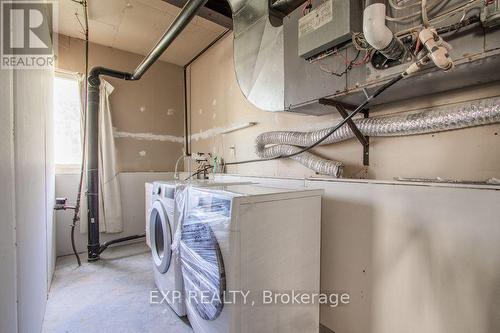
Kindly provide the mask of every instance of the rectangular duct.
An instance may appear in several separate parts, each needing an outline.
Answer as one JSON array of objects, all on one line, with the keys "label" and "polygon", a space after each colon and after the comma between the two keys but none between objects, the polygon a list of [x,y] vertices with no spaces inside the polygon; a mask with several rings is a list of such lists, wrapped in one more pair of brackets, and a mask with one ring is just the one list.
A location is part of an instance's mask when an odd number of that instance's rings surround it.
[{"label": "rectangular duct", "polygon": [[[302,38],[299,38],[299,20],[303,17],[302,6],[283,18],[284,52],[284,73],[285,77],[284,98],[285,111],[312,114],[322,114],[335,112],[332,108],[318,103],[321,98],[328,98],[354,105],[359,104],[364,98],[363,88],[372,89],[381,85],[396,74],[405,70],[410,63],[406,63],[387,69],[378,69],[370,64],[356,66],[340,77],[327,73],[324,69],[341,72],[347,60],[355,59],[358,52],[354,47],[340,48],[335,55],[331,55],[315,63],[311,63],[298,55],[304,48]],[[404,80],[391,89],[391,93],[379,97],[373,104],[380,104],[437,93],[500,80],[500,29],[485,29],[479,22],[468,27],[443,35],[444,39],[454,47],[450,54],[457,65],[451,72],[444,72],[434,67],[429,67],[408,80]],[[404,23],[387,22],[393,32],[398,33],[420,24],[420,17],[418,15]],[[449,0],[436,8],[440,12],[444,12],[471,1],[466,0]],[[333,1],[333,12],[338,11],[348,2],[350,7],[362,6],[363,1],[352,0],[348,1]],[[388,15],[408,16],[420,10],[418,6],[396,12],[389,10]],[[436,27],[446,26],[460,21],[463,11],[458,14],[438,23]],[[466,10],[468,16],[479,15],[482,11],[478,8]],[[321,36],[309,35],[314,39],[325,41],[323,49],[328,48],[328,41]],[[313,9],[319,6],[324,2],[313,0]],[[436,9],[429,12],[431,18],[436,16]],[[356,15],[361,19],[363,11],[357,11]],[[361,52],[358,62],[365,53]],[[488,13],[492,12],[491,6]]]},{"label": "rectangular duct", "polygon": [[[422,29],[422,16],[420,2],[378,2],[386,12],[386,24],[394,38],[404,51],[399,56],[386,58],[384,53],[371,49],[359,34],[357,48],[349,41],[350,33],[361,33],[362,29],[356,32],[355,19],[363,19],[364,11],[355,8],[364,8],[364,0],[311,0],[298,7],[296,0],[229,0],[233,11],[234,35],[234,64],[239,85],[247,100],[260,109],[268,111],[284,111],[319,115],[334,112],[331,107],[318,103],[322,99],[329,99],[357,106],[365,100],[365,88],[373,91],[400,74],[417,61],[418,47],[418,34]],[[449,52],[456,67],[447,72],[430,64],[392,88],[390,94],[384,94],[371,103],[373,105],[403,100],[500,80],[500,29],[490,27],[497,24],[497,1],[463,0],[453,0],[445,1],[433,0],[428,2],[427,10],[430,25],[452,47]],[[326,16],[309,21],[304,18],[310,4],[313,10],[329,5]],[[285,16],[276,15],[279,8],[295,8]],[[344,12],[348,6],[349,13]]]}]

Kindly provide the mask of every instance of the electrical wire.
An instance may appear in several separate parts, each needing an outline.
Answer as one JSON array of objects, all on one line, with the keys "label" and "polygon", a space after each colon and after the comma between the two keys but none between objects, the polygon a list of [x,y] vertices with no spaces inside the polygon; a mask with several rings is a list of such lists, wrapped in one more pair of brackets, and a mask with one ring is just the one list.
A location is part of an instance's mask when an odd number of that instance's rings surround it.
[{"label": "electrical wire", "polygon": [[423,26],[426,28],[430,27],[429,26],[429,20],[427,10],[427,0],[422,0],[421,3],[421,10]]},{"label": "electrical wire", "polygon": [[[449,19],[454,16],[465,10],[469,11],[476,8],[480,9],[480,7],[475,6],[479,3],[482,3],[482,0],[470,0],[468,3],[460,5],[440,13],[433,18],[429,19],[430,25],[434,26]],[[395,36],[401,37],[412,33],[418,31],[422,28],[422,24],[397,32]]]},{"label": "electrical wire", "polygon": [[397,3],[393,0],[389,0],[389,3],[391,7],[397,10],[404,10],[413,7],[420,6],[420,1],[402,6]]},{"label": "electrical wire", "polygon": [[[359,113],[375,98],[381,94],[386,90],[407,76],[405,72],[395,77],[385,84],[379,88],[371,95],[367,96],[365,101],[361,104],[345,118],[335,126],[324,136],[317,141],[312,144],[297,151],[291,154],[277,156],[275,157],[260,159],[255,159],[225,163],[223,163],[224,168],[226,166],[244,164],[268,161],[289,158],[293,157],[308,151],[314,148],[319,145],[327,139],[343,126],[355,116]],[[200,170],[186,179],[187,180],[203,171],[204,170]]]},{"label": "electrical wire", "polygon": [[[221,169],[224,170],[226,166],[254,163],[290,158],[299,155],[316,147],[326,140],[366,107],[371,101],[390,87],[406,77],[408,74],[403,72],[379,88],[362,103],[351,113],[334,127],[324,136],[314,143],[291,154],[277,156],[269,158],[262,158],[231,162],[226,163],[225,161],[221,161]],[[362,42],[361,35],[359,32],[358,34],[353,34],[353,45],[358,51],[356,57],[350,61],[347,58],[347,54],[345,57],[345,61],[347,65],[346,70],[340,73],[331,72],[326,70],[320,66],[320,69],[333,75],[339,76],[343,76],[354,66],[363,63],[356,63],[357,58],[359,58],[360,53],[363,49],[368,52],[363,61],[369,61],[370,50],[361,46]],[[423,10],[419,11],[415,16],[421,15],[424,11],[423,20],[424,24],[428,24],[434,20],[446,16],[446,20],[456,14],[456,12],[467,8],[467,6],[471,5],[477,2],[479,0],[472,0],[467,4],[456,7],[442,14],[437,16],[433,19],[429,20],[427,16],[427,11],[435,8],[436,3],[434,3],[427,8],[426,0],[421,3],[417,3],[423,6]],[[209,165],[204,168],[197,171],[185,179],[187,180],[214,167]],[[337,50],[333,50],[331,54],[325,55],[339,55]],[[408,32],[412,32],[414,28]]]},{"label": "electrical wire", "polygon": [[[294,157],[310,150],[318,146],[332,135],[360,112],[374,99],[390,87],[406,77],[407,73],[404,72],[391,80],[378,89],[362,103],[351,113],[334,127],[324,136],[314,143],[291,154],[277,156],[269,158],[253,159],[241,161],[229,162],[221,161],[222,171],[227,166],[261,162],[270,161]],[[443,17],[450,18],[458,12],[477,2],[479,0],[473,0],[466,4],[454,8],[429,20],[427,13],[438,5],[440,1],[435,2],[428,6],[426,0],[423,1],[415,4],[421,4],[422,9],[415,14],[399,18],[386,18],[390,21],[392,20],[398,22],[403,20],[421,15],[424,25],[428,25],[435,20]],[[358,51],[356,57],[350,61],[345,57],[346,69],[340,73],[330,71],[320,66],[321,70],[340,77],[346,74],[353,66],[361,64],[369,59],[370,49],[361,45],[364,38],[361,33],[353,34],[353,45]],[[209,165],[185,178],[188,180],[197,175],[210,169],[214,168],[214,166]],[[361,63],[356,63],[362,49],[368,52]],[[333,50],[331,54],[325,55],[339,55],[337,50]],[[416,27],[407,30],[411,33]],[[398,9],[404,9],[403,7]]]},{"label": "electrical wire", "polygon": [[352,43],[354,47],[358,50],[362,51],[366,51],[373,50],[373,47],[367,42],[363,33],[361,32],[356,32],[352,34]]},{"label": "electrical wire", "polygon": [[[422,10],[418,10],[411,14],[405,16],[395,17],[390,16],[386,16],[386,20],[390,21],[391,22],[402,23],[406,23],[406,22],[415,18],[422,15]],[[436,8],[438,5],[442,4],[442,1],[438,0],[425,7],[427,8],[425,9],[429,12]]]},{"label": "electrical wire", "polygon": [[[444,12],[439,12],[434,18],[430,19],[428,15],[429,10],[433,9],[440,2],[436,2],[427,7],[427,1],[423,0],[413,4],[410,6],[417,5],[421,6],[425,5],[424,10],[419,10],[414,16],[422,15],[424,24],[419,25],[396,33],[396,36],[401,37],[410,33],[420,30],[423,25],[435,25],[449,19],[463,10],[467,13],[468,12],[474,9],[480,9],[480,7],[473,7],[482,0],[470,0],[468,3],[459,5]],[[373,48],[369,45],[361,32],[356,32],[352,34],[352,44],[355,49],[363,51],[373,51]],[[309,60],[309,63],[314,63],[332,55],[338,55],[338,51],[334,49],[329,51],[328,51],[313,59]],[[333,75],[345,75],[345,73],[334,73],[323,65],[321,71],[323,71]],[[354,66],[363,64],[368,62],[366,62],[359,64],[354,61]],[[399,18],[395,18],[394,22],[400,19]],[[387,20],[391,20],[390,16]],[[465,17],[463,17],[461,21],[463,21]],[[369,62],[371,58],[367,60]],[[401,18],[405,19],[406,17]]]},{"label": "electrical wire", "polygon": [[[270,161],[294,157],[310,150],[314,148],[322,143],[363,110],[368,106],[370,102],[389,88],[397,83],[409,75],[411,66],[409,69],[393,78],[375,91],[372,95],[368,95],[365,89],[366,100],[362,103],[352,112],[345,118],[335,126],[325,135],[317,141],[312,144],[301,149],[291,154],[283,155],[267,158],[252,159],[248,160],[225,163],[225,161],[222,162],[222,171],[227,166],[261,162]],[[203,169],[199,170],[188,177],[184,180],[187,180],[213,167],[209,165]],[[419,62],[414,64],[419,68],[424,61],[422,58]]]},{"label": "electrical wire", "polygon": [[463,14],[459,22],[458,22],[452,26],[452,28],[456,28],[452,34],[447,37],[451,38],[459,33],[461,29],[465,26],[470,25],[470,22],[474,22],[477,17],[477,19],[478,23],[480,20],[481,10],[479,11],[479,15],[475,16],[470,16],[472,17],[467,18],[467,14],[473,10],[476,9],[481,9],[477,7],[473,7],[465,9],[464,8]]},{"label": "electrical wire", "polygon": [[439,35],[446,34],[451,32],[455,32],[450,36],[452,36],[458,32],[462,28],[476,23],[480,23],[481,22],[480,15],[475,15],[464,19],[459,22],[456,23],[449,26],[441,27],[437,29],[436,30]]},{"label": "electrical wire", "polygon": [[191,179],[191,178],[196,176],[201,173],[206,171],[212,168],[214,168],[214,166],[209,165],[207,166],[202,169],[198,170],[194,173],[189,176],[190,177],[185,178],[186,181]]},{"label": "electrical wire", "polygon": [[[343,71],[339,73],[332,71],[325,67],[325,65],[320,65],[320,70],[326,73],[339,77],[341,77],[347,74],[353,67],[358,66],[362,63],[356,63],[356,61],[359,57],[361,52],[359,49],[354,59],[350,61],[348,60],[347,55],[346,53],[345,58],[345,63],[346,67]],[[340,55],[338,53],[338,51],[336,55]]]},{"label": "electrical wire", "polygon": [[361,66],[366,64],[370,62],[371,61],[371,57],[373,52],[373,48],[372,50],[367,50],[365,55],[362,60],[363,61],[357,62],[353,62],[352,65],[354,67]]},{"label": "electrical wire", "polygon": [[[309,13],[311,12],[312,8],[312,0],[308,0],[302,9],[302,16],[304,16]],[[307,10],[307,14],[306,12]]]},{"label": "electrical wire", "polygon": [[[86,161],[85,156],[87,132],[86,128],[87,118],[87,82],[89,63],[89,34],[88,11],[88,6],[87,1],[76,1],[72,0],[73,2],[78,3],[83,7],[85,22],[84,32],[85,36],[85,67],[84,90],[85,97],[83,104],[83,125],[82,160],[80,172],[80,177],[77,197],[72,221],[70,234],[72,249],[77,261],[79,267],[82,264],[76,247],[74,234],[77,224],[80,220],[81,197],[83,190],[83,181],[85,169],[85,163]],[[76,16],[80,24],[81,23],[78,18],[78,14]]]},{"label": "electrical wire", "polygon": [[181,159],[184,159],[182,158],[187,157],[187,155],[183,153],[177,160],[175,165],[174,174],[174,179],[178,179],[179,176],[178,171],[178,165]]}]

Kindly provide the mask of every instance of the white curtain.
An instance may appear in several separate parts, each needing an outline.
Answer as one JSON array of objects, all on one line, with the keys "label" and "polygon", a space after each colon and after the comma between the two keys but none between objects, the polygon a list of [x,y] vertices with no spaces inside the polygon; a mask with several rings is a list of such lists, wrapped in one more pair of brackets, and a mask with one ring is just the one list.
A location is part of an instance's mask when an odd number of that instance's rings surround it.
[{"label": "white curtain", "polygon": [[[123,222],[121,212],[121,206],[120,187],[116,163],[116,155],[109,97],[115,88],[107,81],[101,80],[100,90],[99,113],[99,224],[101,232],[112,233],[119,233],[123,231]],[[82,199],[82,206],[80,228],[81,232],[87,232],[87,204],[85,196]],[[86,182],[83,187],[86,188]]]},{"label": "white curtain", "polygon": [[[80,232],[82,233],[87,232],[87,212],[88,206],[87,207],[86,187],[87,189],[86,181],[87,177],[86,176],[86,166],[84,161],[84,168],[82,186],[82,190],[80,198]],[[85,96],[84,83],[85,83],[83,74],[79,76],[79,84],[81,95],[80,93],[81,99],[80,118],[81,120],[80,127],[81,143],[83,144],[84,140],[85,122],[84,105],[85,107],[84,100]],[[86,150],[81,153],[86,155]]]}]

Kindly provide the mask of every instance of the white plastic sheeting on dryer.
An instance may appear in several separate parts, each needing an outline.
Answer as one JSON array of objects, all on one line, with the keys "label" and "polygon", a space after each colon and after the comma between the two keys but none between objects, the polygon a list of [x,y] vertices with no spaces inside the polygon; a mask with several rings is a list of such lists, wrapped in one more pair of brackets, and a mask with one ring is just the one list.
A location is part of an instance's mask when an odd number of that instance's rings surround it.
[{"label": "white plastic sheeting on dryer", "polygon": [[218,188],[189,188],[180,244],[181,264],[184,281],[187,315],[195,333],[286,332],[319,332],[319,304],[302,304],[264,303],[263,291],[291,293],[295,292],[319,293],[320,269],[321,190],[285,189],[252,185],[232,185]]},{"label": "white plastic sheeting on dryer", "polygon": [[156,286],[162,293],[166,301],[179,316],[185,316],[186,312],[184,304],[183,283],[182,275],[178,255],[178,251],[171,249],[178,225],[181,223],[185,197],[184,196],[185,190],[190,186],[195,185],[201,187],[220,186],[226,184],[246,184],[250,183],[246,181],[233,182],[206,180],[180,181],[160,181],[145,185],[146,191],[151,191],[151,193],[146,193],[147,203],[146,210],[147,214],[146,223],[146,230],[147,240],[150,246],[152,255],[154,276]]}]

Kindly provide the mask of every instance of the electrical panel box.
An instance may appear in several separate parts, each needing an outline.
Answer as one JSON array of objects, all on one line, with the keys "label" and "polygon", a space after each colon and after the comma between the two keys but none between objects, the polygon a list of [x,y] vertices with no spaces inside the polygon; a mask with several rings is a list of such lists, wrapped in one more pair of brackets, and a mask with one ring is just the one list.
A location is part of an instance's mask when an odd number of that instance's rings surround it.
[{"label": "electrical panel box", "polygon": [[361,2],[358,0],[327,0],[318,4],[318,0],[312,3],[317,4],[311,11],[300,18],[298,22],[298,53],[300,57],[307,59],[319,54],[324,51],[341,45],[351,39],[352,33],[361,31],[362,27]]}]

